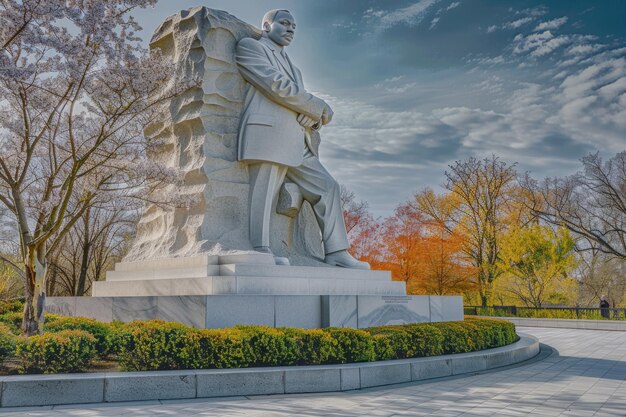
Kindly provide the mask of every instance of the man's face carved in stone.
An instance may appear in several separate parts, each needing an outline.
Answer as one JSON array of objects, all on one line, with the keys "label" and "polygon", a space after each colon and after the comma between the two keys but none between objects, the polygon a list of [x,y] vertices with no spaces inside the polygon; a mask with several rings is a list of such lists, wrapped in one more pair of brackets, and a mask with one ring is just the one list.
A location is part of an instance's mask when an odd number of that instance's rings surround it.
[{"label": "man's face carved in stone", "polygon": [[275,17],[273,23],[266,22],[264,28],[267,32],[267,36],[275,43],[282,46],[287,46],[292,42],[295,32],[296,25],[295,20],[289,12],[279,11]]}]

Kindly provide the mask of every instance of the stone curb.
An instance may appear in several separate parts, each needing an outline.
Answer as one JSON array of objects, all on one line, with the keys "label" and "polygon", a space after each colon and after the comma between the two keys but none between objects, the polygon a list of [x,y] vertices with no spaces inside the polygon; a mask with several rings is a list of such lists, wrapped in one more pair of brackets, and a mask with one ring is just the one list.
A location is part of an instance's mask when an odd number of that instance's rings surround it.
[{"label": "stone curb", "polygon": [[567,328],[571,329],[592,330],[623,331],[626,331],[626,320],[595,320],[573,319],[559,319],[537,318],[498,317],[476,316],[477,317],[506,320],[518,326],[527,327]]},{"label": "stone curb", "polygon": [[127,401],[200,398],[298,393],[337,392],[478,372],[522,362],[536,356],[540,350],[537,338],[524,335],[518,342],[504,347],[475,352],[434,357],[339,365],[202,370],[103,373],[83,374],[1,376],[0,407],[36,406]]}]

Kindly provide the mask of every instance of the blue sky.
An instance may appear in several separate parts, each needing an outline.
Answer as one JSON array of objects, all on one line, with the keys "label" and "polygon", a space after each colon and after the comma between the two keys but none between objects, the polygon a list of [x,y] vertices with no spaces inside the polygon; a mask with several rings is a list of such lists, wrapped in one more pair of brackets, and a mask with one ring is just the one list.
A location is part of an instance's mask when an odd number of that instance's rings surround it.
[{"label": "blue sky", "polygon": [[448,163],[471,156],[486,157],[494,153],[509,163],[518,162],[520,171],[530,171],[535,178],[570,175],[580,168],[579,158],[597,150],[607,157],[626,149],[626,24],[626,1],[613,1],[435,0],[247,0],[173,1],[161,0],[154,9],[136,11],[134,16],[144,28],[142,35],[146,42],[162,19],[180,10],[200,5],[223,10],[257,26],[264,12],[277,7],[291,10],[298,24],[295,40],[287,51],[303,73],[307,89],[325,98],[335,110],[334,122],[322,130],[321,160],[339,181],[355,192],[358,198],[367,201],[375,215],[386,216],[424,186],[440,189]]}]

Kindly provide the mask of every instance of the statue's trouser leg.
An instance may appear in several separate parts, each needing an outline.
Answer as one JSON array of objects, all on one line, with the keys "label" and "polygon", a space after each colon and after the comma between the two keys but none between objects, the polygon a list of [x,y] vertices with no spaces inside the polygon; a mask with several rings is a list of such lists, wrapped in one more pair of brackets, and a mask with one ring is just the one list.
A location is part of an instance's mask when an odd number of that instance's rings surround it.
[{"label": "statue's trouser leg", "polygon": [[272,212],[280,187],[283,182],[287,170],[286,166],[266,162],[250,163],[248,166],[250,181],[250,240],[253,247],[270,247],[270,220]]},{"label": "statue's trouser leg", "polygon": [[349,245],[345,226],[340,198],[340,187],[336,181],[322,165],[318,158],[308,151],[302,165],[288,168],[286,177],[290,181],[298,185],[304,197],[312,206],[321,230],[326,254],[348,249]]}]

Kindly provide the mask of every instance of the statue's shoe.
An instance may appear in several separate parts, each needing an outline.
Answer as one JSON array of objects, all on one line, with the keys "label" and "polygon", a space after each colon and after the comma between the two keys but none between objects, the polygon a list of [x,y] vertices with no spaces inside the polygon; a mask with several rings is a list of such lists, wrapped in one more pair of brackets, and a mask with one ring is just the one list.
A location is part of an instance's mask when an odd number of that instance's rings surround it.
[{"label": "statue's shoe", "polygon": [[289,259],[285,257],[275,256],[269,247],[262,246],[264,247],[255,247],[254,250],[258,252],[271,255],[274,257],[274,261],[276,265],[278,265],[289,266],[290,264]]},{"label": "statue's shoe", "polygon": [[326,255],[324,262],[330,265],[342,267],[347,268],[356,269],[371,270],[369,263],[357,260],[345,250],[340,251],[334,252]]}]

